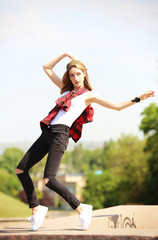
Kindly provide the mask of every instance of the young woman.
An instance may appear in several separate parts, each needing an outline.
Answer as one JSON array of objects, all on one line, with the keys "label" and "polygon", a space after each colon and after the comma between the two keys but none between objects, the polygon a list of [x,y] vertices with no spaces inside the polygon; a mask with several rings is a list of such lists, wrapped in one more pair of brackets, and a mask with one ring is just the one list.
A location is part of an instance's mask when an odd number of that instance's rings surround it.
[{"label": "young woman", "polygon": [[[89,81],[87,70],[83,63],[74,59],[74,56],[68,53],[65,53],[45,64],[43,68],[47,75],[60,90],[61,94],[60,98],[56,101],[56,105],[44,119],[40,123],[42,131],[41,135],[31,147],[24,156],[17,167],[16,173],[25,191],[29,203],[29,207],[32,208],[31,230],[37,230],[42,224],[46,215],[48,208],[40,205],[36,195],[33,183],[29,175],[28,171],[48,153],[48,156],[44,172],[44,177],[43,179],[46,186],[57,193],[66,200],[71,207],[79,214],[79,218],[82,230],[86,230],[90,226],[92,211],[92,205],[81,204],[77,198],[61,183],[56,178],[57,172],[60,165],[61,159],[68,145],[69,137],[72,137],[75,142],[77,142],[81,136],[82,129],[82,125],[93,120],[93,109],[91,106],[92,103],[96,103],[104,107],[119,111],[132,105],[140,101],[154,96],[154,91],[148,91],[136,98],[118,104],[107,100],[97,95],[92,91],[92,87]],[[66,71],[62,79],[57,76],[53,70],[54,66],[65,57],[69,57],[71,61],[68,63]]]}]

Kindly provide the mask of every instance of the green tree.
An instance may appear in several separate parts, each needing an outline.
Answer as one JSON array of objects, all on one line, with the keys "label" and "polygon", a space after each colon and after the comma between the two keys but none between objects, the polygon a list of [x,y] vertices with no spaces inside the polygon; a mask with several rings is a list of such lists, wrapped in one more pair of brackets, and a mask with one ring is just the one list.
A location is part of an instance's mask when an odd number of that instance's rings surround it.
[{"label": "green tree", "polygon": [[111,170],[105,170],[107,171],[103,171],[102,174],[96,175],[98,174],[92,173],[91,173],[86,177],[87,181],[87,184],[83,191],[83,195],[82,193],[85,202],[93,205],[94,209],[98,209],[108,207],[119,204],[119,200],[116,195],[116,190],[118,186],[119,182],[119,177],[114,175]]},{"label": "green tree", "polygon": [[5,151],[0,157],[0,191],[4,192],[5,193],[14,197],[17,197],[20,189],[21,187],[21,185],[16,175],[15,174],[15,170],[17,165],[21,159],[24,153],[20,149],[16,148],[9,148],[5,150]]},{"label": "green tree", "polygon": [[140,129],[143,131],[147,138],[146,146],[145,147],[144,152],[149,153],[148,162],[148,171],[146,175],[145,182],[146,187],[145,192],[145,199],[147,204],[158,204],[158,195],[157,191],[158,187],[158,107],[155,103],[151,103],[149,107],[145,108],[146,109],[142,112],[143,118],[140,125]]},{"label": "green tree", "polygon": [[127,135],[122,135],[116,142],[112,141],[110,143],[104,150],[105,156],[105,162],[104,160],[105,169],[111,169],[115,175],[120,176],[121,180],[119,186],[117,190],[118,192],[118,196],[122,205],[128,202],[144,202],[143,196],[142,194],[144,190],[144,178],[146,174],[147,170],[147,154],[144,154],[143,150],[145,145],[145,141],[141,141],[137,136]]},{"label": "green tree", "polygon": [[0,191],[5,193],[14,197],[17,197],[20,189],[21,187],[21,185],[17,177],[17,176],[14,175],[9,173],[8,171],[4,169],[0,169]]},{"label": "green tree", "polygon": [[99,161],[97,159],[97,151],[93,151],[93,156],[92,160],[96,158],[96,162],[98,161],[100,170],[103,170],[103,174],[99,175],[95,175],[93,172],[87,175],[87,185],[84,190],[83,195],[86,201],[94,204],[95,208],[105,207],[112,206],[116,204],[137,203],[143,203],[144,201],[143,197],[144,187],[144,178],[146,174],[147,170],[147,154],[145,154],[143,150],[145,145],[145,141],[141,141],[138,137],[129,135],[123,135],[116,141],[112,141],[106,142],[104,147],[99,154]]},{"label": "green tree", "polygon": [[15,171],[16,167],[21,159],[23,157],[24,153],[23,151],[17,148],[8,148],[8,150],[7,148],[1,157],[0,160],[0,168],[6,169],[8,172],[15,175]]}]

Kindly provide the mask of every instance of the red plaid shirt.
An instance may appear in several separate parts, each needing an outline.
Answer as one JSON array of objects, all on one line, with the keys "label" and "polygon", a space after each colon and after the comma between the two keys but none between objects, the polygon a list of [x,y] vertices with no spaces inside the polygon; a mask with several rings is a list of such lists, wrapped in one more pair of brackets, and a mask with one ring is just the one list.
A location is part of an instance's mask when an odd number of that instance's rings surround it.
[{"label": "red plaid shirt", "polygon": [[[88,91],[90,90],[83,88],[82,88],[76,91],[75,90],[71,91],[58,99],[56,102],[56,106],[49,112],[48,116],[43,119],[43,120],[39,122],[42,129],[45,124],[48,125],[49,125],[52,119],[54,119],[54,118],[61,109],[65,111],[68,111],[71,105],[71,99],[79,95]],[[94,109],[89,105],[82,113],[74,122],[70,128],[69,134],[70,132],[70,137],[76,142],[80,139],[82,132],[82,128],[83,124],[93,121]]]}]

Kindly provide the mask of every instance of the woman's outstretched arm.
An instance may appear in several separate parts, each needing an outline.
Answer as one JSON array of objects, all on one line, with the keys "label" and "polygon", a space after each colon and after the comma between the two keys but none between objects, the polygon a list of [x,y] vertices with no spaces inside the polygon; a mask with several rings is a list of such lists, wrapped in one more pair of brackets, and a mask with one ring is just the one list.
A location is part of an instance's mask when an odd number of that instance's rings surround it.
[{"label": "woman's outstretched arm", "polygon": [[[104,107],[112,109],[119,111],[126,108],[131,106],[135,104],[137,102],[132,102],[131,100],[133,99],[123,102],[119,103],[115,103],[105,99],[92,92],[90,92],[87,97],[86,101],[86,105],[88,105],[92,103],[96,103]],[[144,100],[150,97],[154,97],[154,93],[156,92],[153,91],[148,91],[138,97],[139,99],[140,97],[140,101]]]},{"label": "woman's outstretched arm", "polygon": [[72,60],[74,59],[74,56],[68,53],[63,53],[63,54],[57,57],[45,64],[44,64],[43,68],[46,73],[50,79],[51,79],[53,83],[59,87],[61,90],[62,86],[62,79],[57,75],[55,73],[52,69],[53,69],[55,65],[63,59],[63,58],[68,57]]}]

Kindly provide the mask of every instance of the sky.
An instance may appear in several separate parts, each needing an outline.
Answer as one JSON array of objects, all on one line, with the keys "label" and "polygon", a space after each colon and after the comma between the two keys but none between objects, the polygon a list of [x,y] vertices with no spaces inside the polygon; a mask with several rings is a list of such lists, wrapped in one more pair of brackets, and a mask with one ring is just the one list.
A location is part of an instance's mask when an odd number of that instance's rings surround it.
[{"label": "sky", "polygon": [[[120,137],[122,133],[136,135],[143,139],[143,133],[139,131],[139,127],[142,117],[141,112],[153,102],[157,103],[158,99],[157,91],[158,83],[158,0],[79,0],[81,1],[63,0],[0,0],[0,107],[1,111],[0,124],[0,143],[17,142],[33,142],[41,133],[39,123],[54,106],[55,102],[59,95],[59,90],[50,80],[43,70],[43,65],[47,62],[65,52],[73,54],[77,59],[82,61],[88,69],[88,73],[94,90],[104,98],[114,102],[122,102],[136,97],[148,90],[154,90],[157,96],[141,102],[119,112],[112,110],[93,104],[95,112],[93,123],[89,123],[84,125],[81,141],[107,141],[111,139],[115,140]],[[70,59],[65,58],[55,66],[54,70],[61,78],[64,74],[66,65]]]}]

